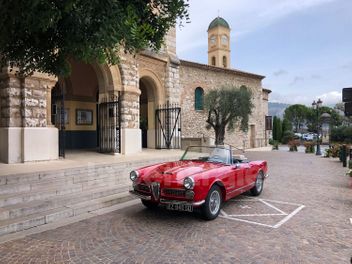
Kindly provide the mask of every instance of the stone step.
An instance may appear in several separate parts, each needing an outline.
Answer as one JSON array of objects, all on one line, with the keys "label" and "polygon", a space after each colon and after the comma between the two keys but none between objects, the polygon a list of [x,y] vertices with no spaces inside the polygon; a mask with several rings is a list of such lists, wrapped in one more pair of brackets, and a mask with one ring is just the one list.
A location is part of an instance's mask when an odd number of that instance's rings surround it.
[{"label": "stone step", "polygon": [[[0,185],[0,195],[20,193],[34,191],[39,191],[47,189],[52,189],[57,187],[59,191],[65,186],[75,184],[80,184],[85,187],[84,189],[90,188],[86,186],[91,186],[95,185],[99,183],[109,182],[110,183],[115,181],[116,183],[123,182],[128,182],[128,175],[120,174],[112,174],[94,175],[87,174],[89,175],[64,176],[53,178],[48,179],[48,178],[31,181],[24,183],[14,183],[10,184]],[[103,184],[99,186],[104,186]]]},{"label": "stone step", "polygon": [[121,203],[132,199],[132,197],[130,196],[128,191],[124,191],[119,193],[108,196],[105,197],[92,200],[71,205],[67,206],[72,209],[75,216],[80,214],[92,212],[99,209],[109,207],[118,203]]},{"label": "stone step", "polygon": [[18,193],[4,194],[0,195],[0,207],[33,201],[38,200],[42,200],[50,198],[56,196],[61,195],[70,194],[82,191],[83,189],[81,184],[73,184],[69,185],[63,185],[58,187],[52,188],[45,188],[33,191]]},{"label": "stone step", "polygon": [[119,203],[125,202],[132,199],[128,192],[124,191],[119,193],[100,198],[95,199],[88,201],[79,203],[75,203],[71,205],[44,211],[40,213],[33,214],[26,216],[22,217],[18,217],[14,219],[9,219],[0,221],[0,236],[3,235],[25,230],[38,226],[54,222],[60,221],[60,220],[79,215],[96,211],[96,210],[112,206]]},{"label": "stone step", "polygon": [[33,214],[39,213],[64,206],[68,206],[72,204],[77,203],[83,202],[99,198],[122,192],[128,189],[128,186],[121,186],[117,185],[113,186],[92,189],[67,195],[60,195],[50,198],[42,200],[37,200],[16,204],[2,207],[0,213],[0,220],[13,219],[18,217],[22,217]]}]

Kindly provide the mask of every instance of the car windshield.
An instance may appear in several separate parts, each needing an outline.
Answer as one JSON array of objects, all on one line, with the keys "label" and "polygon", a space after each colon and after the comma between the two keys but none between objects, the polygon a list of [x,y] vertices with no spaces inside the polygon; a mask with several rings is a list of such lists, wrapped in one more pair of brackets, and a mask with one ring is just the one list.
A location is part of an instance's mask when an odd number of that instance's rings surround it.
[{"label": "car windshield", "polygon": [[186,150],[181,159],[182,160],[196,160],[208,162],[222,163],[227,164],[231,164],[231,152],[230,148],[225,147],[221,146],[214,147],[196,146],[191,146],[186,149]]}]

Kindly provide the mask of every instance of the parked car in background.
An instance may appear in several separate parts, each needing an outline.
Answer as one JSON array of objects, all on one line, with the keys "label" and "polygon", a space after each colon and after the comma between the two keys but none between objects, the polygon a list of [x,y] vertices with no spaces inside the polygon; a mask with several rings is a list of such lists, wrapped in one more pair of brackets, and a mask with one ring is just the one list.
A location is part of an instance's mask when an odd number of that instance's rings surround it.
[{"label": "parked car in background", "polygon": [[172,210],[192,212],[196,208],[200,208],[201,212],[205,219],[211,220],[216,218],[220,211],[222,203],[249,190],[253,196],[260,195],[263,190],[264,179],[268,176],[268,169],[266,161],[253,161],[249,162],[237,157],[233,156],[231,147],[218,146],[212,147],[197,147],[188,147],[184,154],[179,161],[170,162],[157,164],[135,170],[130,173],[130,177],[133,189],[130,193],[140,198],[143,204],[149,208],[154,208],[160,205],[165,206],[167,210]]},{"label": "parked car in background", "polygon": [[306,133],[302,135],[302,139],[308,141],[312,141],[317,139],[317,134],[315,133]]},{"label": "parked car in background", "polygon": [[303,135],[300,133],[296,133],[298,132],[294,133],[295,140],[296,139],[301,139]]}]

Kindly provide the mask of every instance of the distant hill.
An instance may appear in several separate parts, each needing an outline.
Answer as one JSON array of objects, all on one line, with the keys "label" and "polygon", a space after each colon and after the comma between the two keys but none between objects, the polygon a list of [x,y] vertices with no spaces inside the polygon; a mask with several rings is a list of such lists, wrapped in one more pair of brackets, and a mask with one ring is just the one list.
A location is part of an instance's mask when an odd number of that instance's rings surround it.
[{"label": "distant hill", "polygon": [[289,106],[291,106],[288,104],[272,102],[269,102],[268,104],[269,112],[269,116],[276,116],[282,118],[284,114],[285,109]]}]

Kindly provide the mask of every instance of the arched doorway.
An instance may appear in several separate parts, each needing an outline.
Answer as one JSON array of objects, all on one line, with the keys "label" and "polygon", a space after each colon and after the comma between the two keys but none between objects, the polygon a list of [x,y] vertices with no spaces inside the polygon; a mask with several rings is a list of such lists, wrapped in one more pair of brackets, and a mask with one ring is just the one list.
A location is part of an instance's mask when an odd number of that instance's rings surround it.
[{"label": "arched doorway", "polygon": [[[111,137],[115,134],[119,136],[117,132],[118,126],[116,110],[119,107],[112,105],[110,99],[114,97],[113,101],[117,101],[118,89],[121,88],[118,68],[112,68],[105,65],[87,64],[82,62],[70,61],[71,67],[71,75],[67,78],[60,78],[58,83],[52,92],[52,116],[53,124],[60,129],[59,149],[86,149],[98,150],[103,133],[102,133],[100,106],[104,105],[106,109],[104,117],[106,117],[103,126],[109,128],[107,140],[118,142],[120,141]],[[114,133],[110,133],[110,129],[114,131]],[[110,123],[110,119],[115,121]],[[112,149],[116,150],[116,146]]]},{"label": "arched doorway", "polygon": [[139,110],[140,108],[140,127],[142,136],[141,141],[142,139],[142,148],[155,148],[155,110],[157,107],[159,99],[157,93],[157,87],[155,82],[150,76],[145,76],[140,79],[139,84],[139,88],[141,92],[139,103],[140,105]]}]

